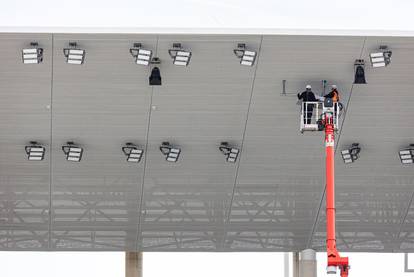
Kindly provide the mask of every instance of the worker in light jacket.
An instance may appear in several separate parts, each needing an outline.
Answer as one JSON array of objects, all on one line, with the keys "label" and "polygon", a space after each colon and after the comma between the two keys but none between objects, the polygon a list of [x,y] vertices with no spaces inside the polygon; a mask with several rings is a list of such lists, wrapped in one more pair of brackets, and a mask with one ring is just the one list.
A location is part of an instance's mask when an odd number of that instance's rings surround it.
[{"label": "worker in light jacket", "polygon": [[311,85],[306,85],[306,90],[303,92],[299,94],[299,92],[297,95],[298,99],[303,101],[304,105],[304,112],[306,115],[306,117],[304,119],[304,123],[306,124],[310,124],[311,122],[313,112],[314,104],[307,104],[307,102],[317,102],[317,100],[314,93],[312,91]]}]

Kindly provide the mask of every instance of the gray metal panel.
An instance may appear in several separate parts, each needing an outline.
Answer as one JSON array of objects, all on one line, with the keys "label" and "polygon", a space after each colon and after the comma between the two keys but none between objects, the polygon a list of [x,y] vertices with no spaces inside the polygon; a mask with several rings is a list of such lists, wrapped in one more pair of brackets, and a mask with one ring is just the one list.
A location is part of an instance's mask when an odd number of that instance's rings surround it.
[{"label": "gray metal panel", "polygon": [[[223,229],[224,215],[229,203],[235,178],[236,164],[226,164],[224,156],[218,150],[221,141],[228,141],[240,147],[245,124],[255,67],[240,66],[239,61],[232,52],[239,42],[245,43],[254,50],[259,49],[260,37],[204,36],[161,36],[158,45],[158,54],[163,62],[160,67],[163,78],[163,86],[154,88],[153,105],[156,109],[152,111],[149,139],[148,159],[145,179],[143,211],[144,215],[142,224],[143,232],[142,249],[160,249],[170,238],[158,240],[158,231],[164,230],[177,239],[180,244],[185,244],[180,239],[190,232],[204,232],[198,240],[204,240],[202,237],[207,236],[208,246],[217,249],[223,238]],[[174,42],[180,42],[184,47],[194,52],[189,67],[174,66],[168,52]],[[162,141],[168,141],[182,148],[181,160],[177,164],[167,163],[158,148]]]},{"label": "gray metal panel", "polygon": [[[414,97],[412,90],[414,83],[410,72],[414,59],[411,53],[414,49],[413,38],[368,38],[366,42],[363,56],[368,62],[366,70],[367,85],[354,85],[352,95],[344,126],[342,130],[338,150],[344,149],[354,142],[359,142],[362,148],[361,158],[351,165],[344,164],[338,151],[336,156],[337,213],[339,240],[339,247],[347,250],[358,251],[413,251],[399,236],[401,231],[408,231],[403,234],[409,236],[408,225],[402,224],[407,212],[408,206],[412,198],[414,179],[412,166],[401,166],[398,154],[399,149],[407,146],[412,141],[414,133],[413,129],[414,125],[409,119],[413,114]],[[378,49],[379,45],[388,45],[393,51],[392,62],[388,67],[373,69],[369,64],[369,53]],[[324,235],[324,214],[322,211],[319,226],[319,232],[315,233],[314,242],[314,247],[321,248]],[[409,214],[406,219],[410,222],[411,218]]]},{"label": "gray metal panel", "polygon": [[[353,79],[353,60],[360,55],[363,44],[363,38],[323,37],[268,36],[263,40],[259,63],[240,166],[239,174],[230,219],[228,248],[235,250],[242,250],[256,248],[284,251],[305,249],[307,244],[318,209],[324,186],[324,155],[323,134],[319,133],[306,134],[301,135],[299,131],[299,115],[300,107],[297,103],[296,93],[303,91],[306,84],[311,84],[315,94],[323,95],[322,80],[327,80],[329,84],[336,84],[340,88],[343,103],[347,102]],[[249,226],[256,230],[244,239],[244,229]],[[282,95],[282,80],[286,80],[287,87],[286,95]]]},{"label": "gray metal panel", "polygon": [[[0,54],[1,65],[0,70],[0,124],[1,128],[0,147],[0,248],[4,250],[11,249],[31,249],[36,250],[47,249],[48,245],[49,215],[49,173],[49,158],[39,162],[28,162],[24,148],[31,140],[35,140],[45,145],[48,153],[50,144],[50,110],[46,107],[50,105],[51,89],[50,81],[51,73],[51,59],[52,35],[40,34],[27,35],[1,34],[0,41],[2,50]],[[44,63],[37,65],[26,65],[22,63],[22,54],[21,49],[29,46],[31,41],[38,41],[40,46],[45,49]]]},{"label": "gray metal panel", "polygon": [[[140,42],[151,49],[156,49],[156,36],[127,36],[55,35],[54,40],[53,111],[53,165],[52,169],[53,220],[52,224],[54,249],[92,249],[135,250],[144,163],[136,164],[128,164],[120,148],[127,142],[137,143],[145,148],[151,95],[152,91],[148,83],[149,68],[136,65],[128,50],[134,42]],[[67,64],[61,50],[68,45],[69,40],[77,42],[78,46],[86,50],[85,64],[81,66]],[[86,149],[81,163],[67,162],[60,147],[71,139]]]},{"label": "gray metal panel", "polygon": [[[339,86],[343,102],[348,104],[338,139],[337,151],[354,142],[362,143],[361,157],[355,164],[344,166],[338,152],[336,159],[338,218],[338,247],[350,251],[413,251],[414,181],[412,166],[401,166],[398,156],[399,149],[413,142],[412,108],[414,104],[412,74],[414,38],[378,38],[298,36],[142,35],[53,34],[37,34],[2,34],[0,38],[2,45],[0,75],[1,107],[0,128],[0,250],[79,250],[212,251],[289,251],[312,247],[323,251],[325,239],[323,133],[299,134],[299,109],[295,95],[308,83],[320,94],[322,79]],[[141,42],[161,58],[162,86],[151,88],[148,84],[150,68],[136,65],[128,52],[133,42]],[[373,70],[368,63],[368,54],[381,44],[386,44],[393,50],[392,63],[386,68]],[[22,65],[20,49],[36,39],[45,50],[44,63],[37,65]],[[255,50],[260,49],[257,67],[242,67],[232,51],[240,41]],[[62,51],[69,41],[75,41],[87,51],[85,65],[66,65]],[[194,52],[190,64],[187,68],[174,66],[167,52],[175,41]],[[47,147],[45,162],[27,163],[23,147],[31,140],[37,140]],[[80,164],[67,162],[60,147],[71,139],[85,147],[84,159]],[[127,164],[120,148],[129,140],[145,148],[144,160],[139,164]],[[229,165],[217,148],[222,140],[242,147],[239,163]],[[183,148],[181,159],[177,164],[167,163],[158,148],[164,140]],[[352,86],[354,60],[361,57],[367,60],[367,85]],[[282,80],[287,80],[287,95],[282,95]]]}]

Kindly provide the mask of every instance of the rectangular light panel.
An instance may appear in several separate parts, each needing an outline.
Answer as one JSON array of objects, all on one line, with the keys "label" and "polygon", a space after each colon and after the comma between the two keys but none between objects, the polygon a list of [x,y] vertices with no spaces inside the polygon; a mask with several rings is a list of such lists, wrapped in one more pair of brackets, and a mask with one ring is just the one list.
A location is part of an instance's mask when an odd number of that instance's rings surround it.
[{"label": "rectangular light panel", "polygon": [[371,53],[370,56],[371,63],[374,68],[383,67],[385,67],[386,66],[385,57],[383,52],[380,52],[376,53]]},{"label": "rectangular light panel", "polygon": [[33,161],[40,161],[44,159],[45,152],[45,148],[41,146],[32,146],[29,148],[28,159],[28,160]]},{"label": "rectangular light panel", "polygon": [[152,56],[152,52],[151,50],[139,49],[138,51],[138,55],[136,57],[136,63],[142,65],[149,65]]},{"label": "rectangular light panel", "polygon": [[189,63],[191,56],[191,52],[185,51],[177,51],[175,56],[174,58],[174,62],[172,62],[176,65],[183,66],[187,66]]},{"label": "rectangular light panel", "polygon": [[67,155],[67,160],[69,161],[80,162],[83,153],[83,149],[79,147],[69,147],[69,149]]},{"label": "rectangular light panel", "polygon": [[22,51],[22,55],[23,63],[26,64],[37,64],[43,61],[43,53],[42,49],[38,48],[29,48],[27,49],[23,49]]},{"label": "rectangular light panel", "polygon": [[249,66],[253,66],[254,63],[256,58],[256,52],[252,51],[245,50],[241,58],[240,64],[243,65]]},{"label": "rectangular light panel", "polygon": [[180,154],[181,150],[177,148],[171,148],[168,153],[166,159],[167,161],[172,162],[177,162]]},{"label": "rectangular light panel", "polygon": [[399,153],[400,159],[402,164],[412,164],[414,159],[413,150],[409,149],[404,149],[406,150],[400,150]]},{"label": "rectangular light panel", "polygon": [[142,157],[143,151],[142,149],[132,149],[130,153],[128,154],[127,161],[130,162],[136,163],[140,162]]},{"label": "rectangular light panel", "polygon": [[83,64],[85,56],[85,50],[77,49],[67,49],[67,63],[70,64],[74,64],[79,65]]},{"label": "rectangular light panel", "polygon": [[231,148],[229,153],[226,155],[228,155],[226,160],[228,161],[226,162],[234,163],[236,162],[238,157],[239,151],[239,149],[233,148]]}]

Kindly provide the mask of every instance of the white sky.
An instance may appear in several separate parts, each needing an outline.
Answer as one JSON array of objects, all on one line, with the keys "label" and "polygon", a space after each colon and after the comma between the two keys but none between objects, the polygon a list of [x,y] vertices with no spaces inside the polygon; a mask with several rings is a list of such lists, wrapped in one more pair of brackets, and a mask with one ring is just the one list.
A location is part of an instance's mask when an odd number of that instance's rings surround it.
[{"label": "white sky", "polygon": [[250,29],[321,29],[325,30],[334,29],[359,30],[387,30],[408,31],[414,35],[414,22],[413,17],[414,1],[410,0],[345,0],[282,0],[181,0],[177,1],[167,0],[146,1],[142,0],[46,0],[3,0],[0,11],[0,27],[6,30],[10,27],[27,27],[21,30],[52,30],[61,27],[71,28],[78,27],[84,30],[90,30],[94,28],[102,28],[108,32],[121,28],[127,31],[154,28],[165,31],[172,28],[185,29],[193,28],[200,29],[216,29],[217,33],[224,29],[235,29],[241,32],[246,32]]},{"label": "white sky", "polygon": [[[403,34],[414,35],[414,1],[410,0],[364,0],[324,0],[302,1],[286,0],[282,1],[258,0],[159,0],[155,1],[123,0],[112,1],[104,0],[73,0],[69,1],[55,0],[3,0],[0,10],[0,31],[71,31],[87,32],[93,30],[101,32],[131,32],[147,31],[154,32],[190,32],[195,29],[199,32],[219,32],[250,33],[272,29],[331,30],[363,30],[358,34],[380,34],[384,31],[403,31],[401,32],[386,32],[385,34]],[[255,276],[266,277],[283,276],[283,254],[279,253],[144,253],[144,277],[168,276],[173,277],[199,277],[224,276],[250,277]],[[111,277],[124,276],[124,253],[52,252],[0,252],[0,277],[25,277],[29,276],[58,277]],[[403,273],[403,254],[357,254],[350,254],[351,260],[351,276],[411,276]],[[325,276],[325,254],[318,254],[319,276]]]}]

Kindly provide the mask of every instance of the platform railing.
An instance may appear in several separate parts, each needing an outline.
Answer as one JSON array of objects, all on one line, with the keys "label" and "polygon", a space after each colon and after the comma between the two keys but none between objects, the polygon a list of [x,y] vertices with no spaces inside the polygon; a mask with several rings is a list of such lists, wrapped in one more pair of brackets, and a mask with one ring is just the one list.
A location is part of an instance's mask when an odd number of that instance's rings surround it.
[{"label": "platform railing", "polygon": [[321,120],[323,113],[328,111],[334,111],[334,127],[336,131],[338,130],[339,114],[339,103],[333,103],[333,108],[324,107],[324,103],[315,101],[316,102],[302,102],[301,114],[300,119],[300,130],[303,134],[304,131],[319,131],[319,126],[318,121]]}]

